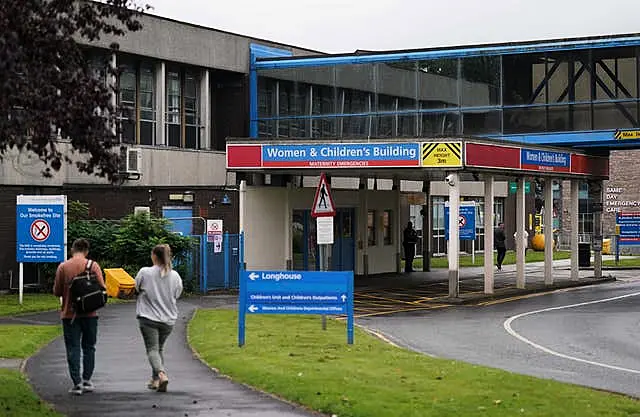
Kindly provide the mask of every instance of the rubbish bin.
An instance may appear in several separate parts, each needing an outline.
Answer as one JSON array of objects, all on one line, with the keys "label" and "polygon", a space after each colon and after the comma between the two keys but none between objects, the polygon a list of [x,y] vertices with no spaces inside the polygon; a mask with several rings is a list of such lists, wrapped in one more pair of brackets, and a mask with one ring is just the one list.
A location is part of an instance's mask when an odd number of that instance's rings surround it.
[{"label": "rubbish bin", "polygon": [[611,255],[611,239],[605,239],[603,240],[602,253],[604,255]]},{"label": "rubbish bin", "polygon": [[579,267],[590,267],[591,249],[590,244],[588,243],[579,243],[578,246],[578,261]]},{"label": "rubbish bin", "polygon": [[115,298],[127,299],[135,296],[135,281],[123,268],[117,268],[113,269],[105,269],[106,283],[105,281],[108,296]]}]

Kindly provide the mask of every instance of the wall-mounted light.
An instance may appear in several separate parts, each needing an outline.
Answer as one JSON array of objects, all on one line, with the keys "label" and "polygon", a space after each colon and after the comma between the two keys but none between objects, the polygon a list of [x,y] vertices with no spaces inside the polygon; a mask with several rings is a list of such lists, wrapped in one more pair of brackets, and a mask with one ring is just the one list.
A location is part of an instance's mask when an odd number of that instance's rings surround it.
[{"label": "wall-mounted light", "polygon": [[231,205],[231,201],[230,197],[226,194],[224,194],[221,204],[224,205]]},{"label": "wall-mounted light", "polygon": [[183,202],[186,203],[193,203],[195,199],[195,194],[191,191],[185,191],[183,195]]}]

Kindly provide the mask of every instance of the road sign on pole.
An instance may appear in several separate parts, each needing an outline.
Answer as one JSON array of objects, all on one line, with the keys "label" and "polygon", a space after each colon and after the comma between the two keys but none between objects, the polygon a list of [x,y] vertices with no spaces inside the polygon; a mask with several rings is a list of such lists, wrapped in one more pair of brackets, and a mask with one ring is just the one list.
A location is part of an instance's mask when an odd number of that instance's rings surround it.
[{"label": "road sign on pole", "polygon": [[353,309],[353,271],[326,272],[312,271],[241,271],[239,317],[239,345],[243,346],[245,342],[245,324],[246,314],[303,314],[326,315],[347,315],[347,342],[353,345],[353,330],[354,326]]},{"label": "road sign on pole", "polygon": [[20,263],[19,274],[19,301],[22,305],[24,283],[23,270],[23,263],[54,262],[63,262],[67,256],[67,199],[65,195],[18,195],[16,202],[16,260]]},{"label": "road sign on pole", "polygon": [[314,217],[331,217],[335,216],[335,206],[327,179],[324,173],[322,173],[315,195],[311,215]]}]

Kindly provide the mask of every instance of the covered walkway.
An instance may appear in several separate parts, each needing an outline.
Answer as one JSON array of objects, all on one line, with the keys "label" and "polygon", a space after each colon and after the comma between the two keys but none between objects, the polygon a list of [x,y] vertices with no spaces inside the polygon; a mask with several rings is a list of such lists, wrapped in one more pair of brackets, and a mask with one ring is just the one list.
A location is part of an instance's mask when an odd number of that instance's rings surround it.
[{"label": "covered walkway", "polygon": [[[495,225],[494,205],[497,181],[516,180],[516,211],[508,215],[515,220],[516,234],[524,237],[526,228],[525,193],[527,179],[535,178],[544,184],[543,199],[546,206],[553,206],[553,180],[571,180],[571,205],[567,210],[571,218],[572,230],[578,230],[578,198],[580,181],[588,181],[593,204],[594,220],[593,250],[595,255],[593,277],[602,278],[602,228],[600,217],[602,210],[602,181],[609,176],[608,157],[590,155],[570,149],[533,146],[494,140],[446,137],[442,138],[390,140],[346,140],[334,141],[319,139],[295,140],[231,139],[227,145],[227,170],[245,174],[240,186],[240,228],[246,235],[245,257],[248,269],[292,269],[294,264],[292,244],[292,214],[295,209],[310,208],[318,176],[323,173],[331,178],[337,207],[354,211],[347,223],[340,221],[335,233],[350,236],[349,244],[333,256],[352,255],[352,263],[342,268],[353,270],[358,277],[401,272],[403,225],[400,220],[400,198],[404,181],[419,182],[426,196],[425,213],[431,213],[430,192],[432,182],[445,183],[448,190],[448,248],[447,295],[449,299],[459,298],[463,288],[459,264],[461,228],[468,222],[461,210],[461,189],[465,183],[483,184],[484,207],[482,215],[483,230],[492,231]],[[553,216],[545,216],[543,225],[545,261],[541,274],[544,285],[551,286],[560,277],[553,268]],[[516,264],[513,271],[505,275],[517,289],[526,289],[528,283],[537,279],[526,269],[524,239],[516,239]],[[488,262],[481,271],[483,283],[481,290],[486,294],[495,293],[497,276],[493,262]],[[580,281],[578,263],[578,235],[574,234],[571,240],[571,259],[567,275],[570,281]],[[493,259],[493,233],[484,233],[484,259]],[[335,190],[340,180],[355,182],[355,188]],[[442,281],[442,273],[425,273],[423,277],[425,285],[436,276]],[[377,183],[382,179],[393,183],[388,190],[378,190]],[[425,259],[429,259],[431,249],[425,244]],[[431,231],[429,216],[425,216],[427,230]],[[425,261],[425,272],[430,264]]]}]

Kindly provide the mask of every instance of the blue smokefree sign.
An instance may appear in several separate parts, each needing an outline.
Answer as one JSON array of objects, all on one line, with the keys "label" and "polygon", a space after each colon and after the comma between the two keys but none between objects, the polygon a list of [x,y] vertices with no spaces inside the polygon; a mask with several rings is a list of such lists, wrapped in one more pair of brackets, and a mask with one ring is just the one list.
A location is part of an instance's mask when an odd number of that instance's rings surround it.
[{"label": "blue smokefree sign", "polygon": [[66,258],[66,196],[28,196],[18,195],[16,205],[17,245],[16,260],[21,263],[54,262],[63,262]]},{"label": "blue smokefree sign", "polygon": [[310,271],[242,271],[240,284],[239,329],[239,345],[243,347],[245,340],[245,319],[247,314],[299,314],[330,315],[347,315],[347,337],[349,345],[353,343],[353,271],[328,272]]}]

